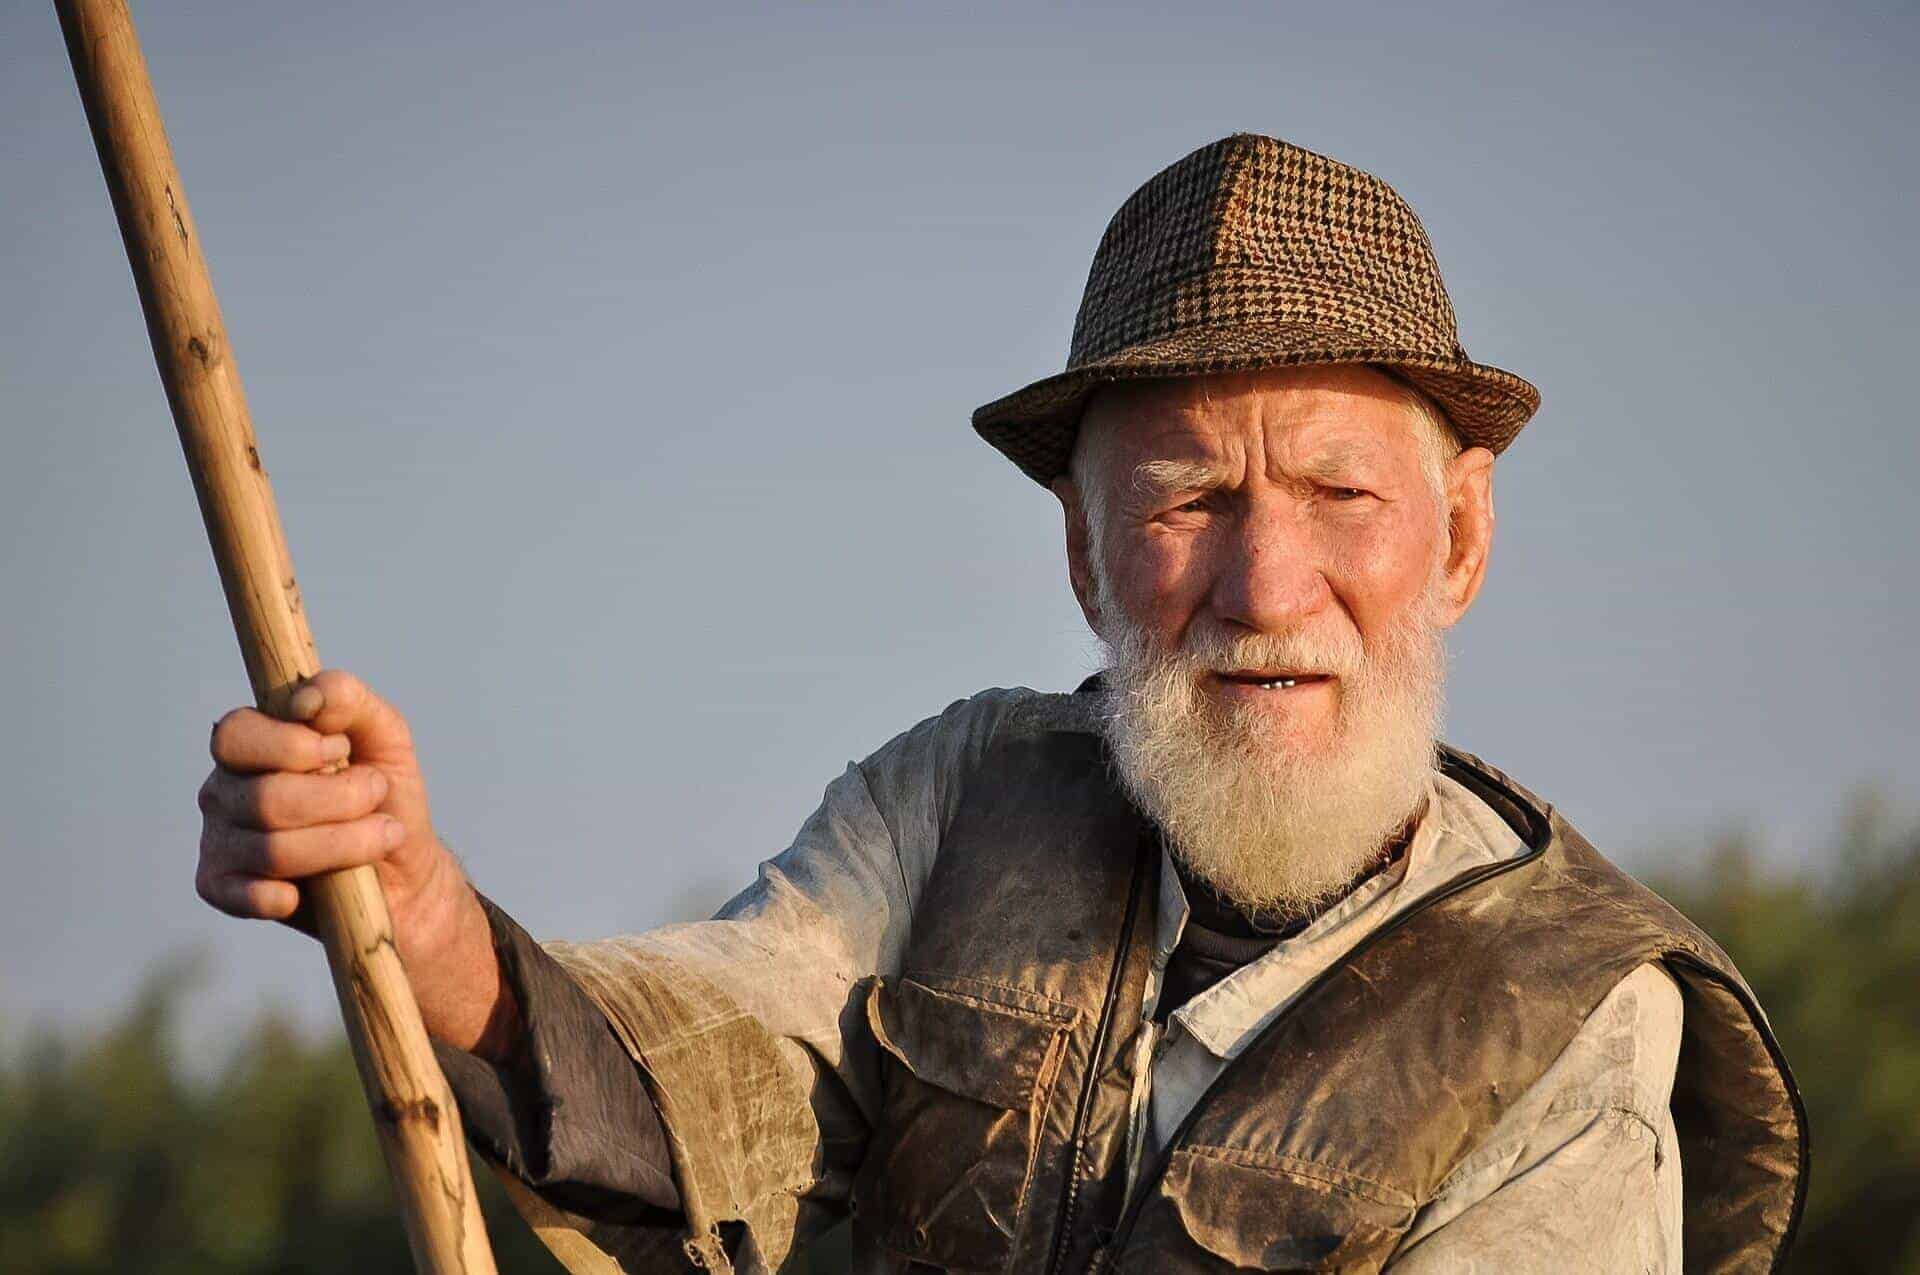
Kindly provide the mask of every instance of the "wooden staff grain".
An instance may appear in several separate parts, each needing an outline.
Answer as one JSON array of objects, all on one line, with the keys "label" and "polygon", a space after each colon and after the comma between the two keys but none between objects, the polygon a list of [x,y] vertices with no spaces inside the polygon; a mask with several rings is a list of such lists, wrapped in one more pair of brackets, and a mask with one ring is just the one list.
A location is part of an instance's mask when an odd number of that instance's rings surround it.
[{"label": "wooden staff grain", "polygon": [[[284,716],[290,691],[320,667],[222,318],[125,0],[54,0],[128,255],[160,369],[257,703],[266,711]],[[435,1058],[396,950],[386,903],[373,869],[363,867],[306,882],[357,1064],[398,1193],[416,1267],[424,1275],[489,1275],[496,1270],[476,1198],[456,1108]]]}]

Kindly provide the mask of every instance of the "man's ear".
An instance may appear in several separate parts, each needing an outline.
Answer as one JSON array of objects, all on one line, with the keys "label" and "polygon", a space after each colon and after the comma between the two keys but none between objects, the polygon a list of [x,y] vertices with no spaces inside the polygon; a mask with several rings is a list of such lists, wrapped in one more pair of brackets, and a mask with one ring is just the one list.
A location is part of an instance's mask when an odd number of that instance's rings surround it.
[{"label": "man's ear", "polygon": [[1480,590],[1489,557],[1495,524],[1492,490],[1493,453],[1486,448],[1474,447],[1463,450],[1446,467],[1445,489],[1447,494],[1449,538],[1445,568],[1443,625],[1451,626],[1466,614]]},{"label": "man's ear", "polygon": [[1051,482],[1050,489],[1062,505],[1067,562],[1071,586],[1089,627],[1097,634],[1102,632],[1092,562],[1093,547],[1085,503],[1072,476],[1064,475]]}]

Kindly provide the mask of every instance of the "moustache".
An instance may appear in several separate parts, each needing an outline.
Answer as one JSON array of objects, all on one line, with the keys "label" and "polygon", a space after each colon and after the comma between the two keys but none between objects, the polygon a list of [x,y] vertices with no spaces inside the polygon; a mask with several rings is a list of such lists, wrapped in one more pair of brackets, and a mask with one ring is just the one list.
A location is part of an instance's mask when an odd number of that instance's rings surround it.
[{"label": "moustache", "polygon": [[1180,648],[1168,657],[1191,673],[1231,676],[1278,671],[1321,675],[1350,680],[1357,678],[1367,666],[1367,655],[1356,634],[1295,632],[1280,634],[1258,633],[1235,634],[1216,629],[1188,633]]}]

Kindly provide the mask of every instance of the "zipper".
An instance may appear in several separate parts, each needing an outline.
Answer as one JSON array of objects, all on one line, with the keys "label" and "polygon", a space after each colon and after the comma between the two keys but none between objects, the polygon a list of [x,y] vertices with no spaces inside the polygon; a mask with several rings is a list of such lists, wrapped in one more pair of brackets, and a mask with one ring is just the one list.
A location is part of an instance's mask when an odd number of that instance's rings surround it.
[{"label": "zipper", "polygon": [[[1463,874],[1429,892],[1401,914],[1368,935],[1311,981],[1282,1013],[1276,1016],[1244,1050],[1220,1070],[1199,1096],[1149,1168],[1136,1183],[1133,1197],[1127,1202],[1119,1224],[1105,1252],[1106,1270],[1115,1269],[1146,1201],[1153,1196],[1175,1152],[1186,1139],[1208,1100],[1239,1064],[1338,973],[1377,943],[1417,916],[1446,899],[1500,875],[1533,863],[1545,853],[1549,841],[1544,837],[1524,855],[1485,866]],[[1103,1270],[1096,1264],[1094,1273]]]},{"label": "zipper", "polygon": [[1146,857],[1144,848],[1137,853],[1130,881],[1127,907],[1111,967],[1101,1015],[1091,1047],[1087,1069],[1083,1080],[1071,1139],[1068,1145],[1072,1153],[1063,1185],[1053,1252],[1047,1268],[1050,1273],[1059,1272],[1070,1246],[1071,1228],[1079,1201],[1081,1171],[1084,1154],[1082,1145],[1112,1021],[1135,926],[1144,884]]}]

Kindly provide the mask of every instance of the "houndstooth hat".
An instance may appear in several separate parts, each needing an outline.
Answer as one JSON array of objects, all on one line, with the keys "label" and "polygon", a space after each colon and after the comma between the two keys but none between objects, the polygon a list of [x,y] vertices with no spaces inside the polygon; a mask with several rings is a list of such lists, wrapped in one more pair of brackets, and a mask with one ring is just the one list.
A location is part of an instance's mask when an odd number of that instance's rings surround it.
[{"label": "houndstooth hat", "polygon": [[1083,409],[1099,383],[1125,379],[1192,375],[1280,366],[1375,363],[1417,386],[1440,405],[1465,444],[1502,451],[1539,406],[1539,391],[1517,375],[1470,360],[1458,339],[1456,321],[1426,234],[1410,206],[1387,184],[1364,172],[1275,138],[1238,133],[1195,151],[1152,178],[1126,201],[1108,226],[1094,258],[1063,371],[977,409],[971,419],[976,431],[1043,486],[1066,471]]}]

